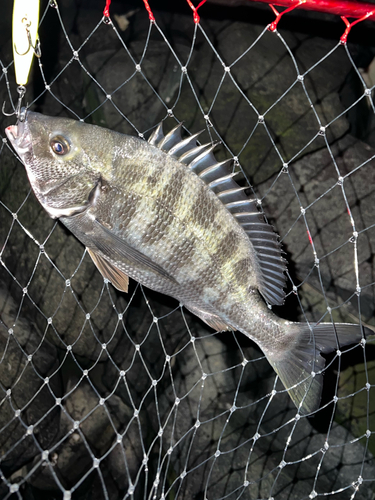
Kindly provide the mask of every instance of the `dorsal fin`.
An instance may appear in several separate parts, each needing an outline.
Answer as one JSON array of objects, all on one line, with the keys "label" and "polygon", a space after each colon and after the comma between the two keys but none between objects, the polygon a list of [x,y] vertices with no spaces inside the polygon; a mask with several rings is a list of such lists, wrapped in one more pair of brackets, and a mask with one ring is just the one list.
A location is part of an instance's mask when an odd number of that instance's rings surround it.
[{"label": "dorsal fin", "polygon": [[168,151],[172,148],[177,144],[181,143],[182,140],[181,133],[182,122],[175,127],[158,143],[158,147],[164,151]]},{"label": "dorsal fin", "polygon": [[286,282],[285,272],[287,263],[281,254],[281,247],[278,237],[273,228],[265,221],[264,214],[260,211],[256,200],[249,199],[245,193],[245,188],[240,187],[233,178],[238,172],[231,171],[232,159],[218,163],[212,151],[217,144],[198,145],[196,142],[199,132],[185,139],[181,138],[181,123],[172,129],[166,136],[163,132],[162,123],[160,123],[149,138],[148,142],[176,158],[197,174],[218,197],[223,204],[243,228],[250,240],[256,253],[258,266],[257,273],[259,290],[267,301],[272,305],[282,305],[285,297],[284,287]]},{"label": "dorsal fin", "polygon": [[186,151],[185,153],[178,157],[178,158],[180,162],[186,164],[184,165],[188,165],[204,152],[204,150],[211,144],[206,144],[202,145],[196,145],[192,148]]},{"label": "dorsal fin", "polygon": [[198,175],[208,168],[209,168],[218,163],[215,157],[212,152],[217,145],[218,144],[209,145],[202,153],[189,163],[188,167]]},{"label": "dorsal fin", "polygon": [[198,137],[203,131],[201,131],[194,134],[192,135],[183,140],[182,140],[170,149],[168,153],[169,154],[173,156],[179,157],[183,154],[188,151],[193,147],[194,149],[196,146],[196,140]]},{"label": "dorsal fin", "polygon": [[151,145],[158,146],[159,143],[164,137],[162,121],[152,133],[149,138],[148,141]]}]

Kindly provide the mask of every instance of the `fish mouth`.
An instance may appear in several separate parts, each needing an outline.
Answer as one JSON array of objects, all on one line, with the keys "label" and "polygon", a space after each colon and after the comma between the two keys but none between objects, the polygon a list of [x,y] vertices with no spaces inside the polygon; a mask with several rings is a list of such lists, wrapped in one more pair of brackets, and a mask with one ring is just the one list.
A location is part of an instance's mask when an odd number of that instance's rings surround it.
[{"label": "fish mouth", "polygon": [[27,153],[31,152],[32,148],[32,143],[30,131],[27,122],[27,113],[23,121],[19,120],[16,125],[12,125],[6,128],[5,132],[9,140],[14,148],[21,158]]}]

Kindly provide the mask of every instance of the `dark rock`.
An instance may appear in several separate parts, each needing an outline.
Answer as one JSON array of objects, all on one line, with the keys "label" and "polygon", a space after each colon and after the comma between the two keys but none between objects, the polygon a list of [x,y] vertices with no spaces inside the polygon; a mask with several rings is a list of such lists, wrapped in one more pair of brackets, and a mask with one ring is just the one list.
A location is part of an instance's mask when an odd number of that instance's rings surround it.
[{"label": "dark rock", "polygon": [[13,473],[39,453],[41,449],[46,449],[55,439],[60,415],[55,405],[55,398],[61,394],[61,375],[57,372],[58,364],[56,357],[56,350],[41,334],[35,326],[24,317],[18,317],[18,306],[5,289],[0,288],[0,312],[1,316],[0,331],[0,374],[2,397],[0,416],[0,446],[1,464],[6,475]]},{"label": "dark rock", "polygon": [[59,437],[50,448],[46,456],[40,455],[36,457],[30,468],[34,471],[29,480],[32,485],[40,489],[57,490],[56,477],[65,489],[69,490],[88,472],[94,472],[96,467],[94,463],[95,458],[101,458],[111,445],[115,431],[108,416],[105,405],[100,403],[100,398],[90,382],[85,378],[80,380],[74,378],[69,380],[66,390],[67,396],[63,399],[59,431]]},{"label": "dark rock", "polygon": [[[276,228],[293,265],[293,278],[304,284],[299,289],[308,318],[316,321],[327,312],[328,304],[333,309],[337,304],[346,303],[334,314],[337,321],[354,322],[358,314],[358,300],[355,294],[357,285],[353,256],[357,255],[358,263],[359,282],[361,289],[361,312],[363,321],[373,325],[374,309],[375,302],[373,288],[369,286],[373,280],[374,271],[373,250],[375,242],[375,232],[371,228],[375,215],[374,205],[372,201],[373,186],[372,179],[373,161],[369,161],[374,156],[375,152],[370,146],[347,135],[331,147],[331,151],[324,149],[308,155],[290,165],[288,174],[282,173],[259,187],[260,194],[267,193],[264,203],[265,214],[272,214],[272,219],[277,221]],[[354,228],[359,233],[357,251],[352,240]],[[349,206],[355,224],[353,228],[347,210]],[[314,317],[309,312],[309,302],[314,305]],[[310,244],[307,232],[308,227],[315,248]],[[319,268],[315,266],[314,248],[319,262]],[[322,286],[328,301],[322,300]],[[344,179],[341,187],[339,181],[339,175]],[[307,211],[301,215],[301,206]],[[296,195],[296,190],[299,194],[299,200]],[[331,153],[335,159],[333,163]]]}]

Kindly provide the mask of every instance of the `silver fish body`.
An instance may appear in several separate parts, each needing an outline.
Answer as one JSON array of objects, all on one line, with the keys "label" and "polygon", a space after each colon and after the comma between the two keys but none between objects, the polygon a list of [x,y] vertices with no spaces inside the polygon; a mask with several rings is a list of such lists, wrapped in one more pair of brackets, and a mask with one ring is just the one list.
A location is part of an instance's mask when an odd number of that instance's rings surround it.
[{"label": "silver fish body", "polygon": [[319,406],[325,360],[320,354],[359,341],[364,333],[358,325],[338,324],[322,324],[313,326],[282,320],[270,311],[258,292],[271,304],[280,304],[284,301],[285,264],[276,235],[258,210],[255,202],[247,198],[224,163],[217,163],[212,153],[212,145],[197,146],[194,136],[182,140],[179,126],[165,136],[160,125],[147,141],[69,119],[49,117],[27,111],[25,120],[6,129],[7,135],[24,163],[34,194],[52,218],[58,218],[84,244],[97,267],[119,290],[127,291],[128,275],[147,287],[176,298],[187,308],[216,330],[237,329],[255,341],[263,351],[302,414],[311,413]]}]

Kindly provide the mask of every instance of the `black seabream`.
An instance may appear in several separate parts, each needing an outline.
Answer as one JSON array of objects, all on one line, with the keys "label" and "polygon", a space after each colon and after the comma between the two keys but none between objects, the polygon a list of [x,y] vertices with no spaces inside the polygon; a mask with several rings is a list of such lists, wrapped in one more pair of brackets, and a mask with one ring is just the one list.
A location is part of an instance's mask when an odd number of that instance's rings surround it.
[{"label": "black seabream", "polygon": [[154,131],[148,141],[70,119],[50,117],[24,110],[22,120],[6,129],[6,134],[25,166],[31,186],[38,200],[52,218],[57,218],[83,243],[100,272],[119,290],[128,291],[128,275],[149,288],[176,298],[189,310],[216,330],[238,330],[257,343],[278,375],[301,414],[308,414],[319,408],[325,363],[322,354],[359,341],[371,331],[358,325],[324,323],[312,325],[287,321],[276,316],[266,305],[280,305],[284,302],[285,265],[277,235],[259,210],[255,201],[248,198],[235,181],[227,162],[218,163],[212,153],[213,145],[196,145],[197,134],[181,139],[180,124],[165,136],[161,125]]}]

